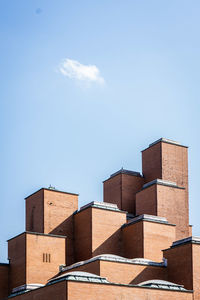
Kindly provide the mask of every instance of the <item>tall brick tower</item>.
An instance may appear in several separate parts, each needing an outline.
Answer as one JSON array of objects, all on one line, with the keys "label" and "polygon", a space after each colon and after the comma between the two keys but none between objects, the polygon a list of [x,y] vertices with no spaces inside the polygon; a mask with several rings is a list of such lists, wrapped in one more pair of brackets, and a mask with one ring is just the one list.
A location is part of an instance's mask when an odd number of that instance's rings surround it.
[{"label": "tall brick tower", "polygon": [[184,238],[189,236],[190,229],[189,224],[188,183],[188,147],[182,145],[176,142],[162,138],[157,141],[149,145],[149,147],[142,151],[142,170],[146,184],[143,186],[143,190],[137,195],[136,206],[136,214],[148,213],[152,213],[152,207],[155,215],[166,217],[169,222],[176,224],[176,238],[179,239]]},{"label": "tall brick tower", "polygon": [[137,215],[148,214],[162,217],[166,217],[169,222],[176,225],[176,238],[179,239],[189,236],[190,231],[189,220],[188,193],[188,147],[182,145],[176,142],[162,138],[151,144],[150,144],[148,148],[142,151],[142,166],[143,176],[138,173],[126,170],[121,170],[115,173],[108,179],[104,183],[104,201],[118,204],[121,209],[126,210],[130,213]]}]

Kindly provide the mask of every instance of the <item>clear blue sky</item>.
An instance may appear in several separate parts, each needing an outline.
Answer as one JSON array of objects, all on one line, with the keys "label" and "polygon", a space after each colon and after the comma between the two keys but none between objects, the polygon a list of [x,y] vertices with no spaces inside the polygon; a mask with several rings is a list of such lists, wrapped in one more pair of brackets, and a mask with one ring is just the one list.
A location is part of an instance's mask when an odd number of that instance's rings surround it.
[{"label": "clear blue sky", "polygon": [[51,184],[61,190],[80,193],[80,205],[95,200],[102,201],[102,181],[112,173],[123,167],[130,170],[141,171],[140,151],[153,141],[161,137],[177,140],[189,147],[190,207],[190,223],[194,225],[194,235],[200,235],[199,205],[200,99],[200,1],[176,0],[150,1],[128,0],[124,1],[112,0],[91,1],[7,0],[0,0],[0,131],[1,154],[0,159],[1,208],[0,213],[0,261],[7,261],[6,240],[24,231],[24,198],[41,187],[47,187]]}]

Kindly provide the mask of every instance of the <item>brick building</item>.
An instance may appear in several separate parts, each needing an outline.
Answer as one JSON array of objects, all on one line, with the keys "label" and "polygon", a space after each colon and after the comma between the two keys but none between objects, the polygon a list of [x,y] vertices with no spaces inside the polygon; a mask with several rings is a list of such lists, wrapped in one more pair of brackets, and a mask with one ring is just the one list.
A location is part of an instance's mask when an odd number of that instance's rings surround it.
[{"label": "brick building", "polygon": [[192,237],[191,227],[189,223],[188,188],[188,148],[173,141],[161,138],[142,151],[142,175],[137,172],[122,169],[112,175],[103,182],[104,194],[104,202],[92,202],[78,209],[78,194],[67,193],[50,188],[43,188],[26,198],[26,231],[8,241],[8,252],[9,264],[0,264],[0,299],[27,300],[78,300],[85,299],[92,300],[96,299],[123,300],[129,299],[134,300],[200,300],[200,238]]}]

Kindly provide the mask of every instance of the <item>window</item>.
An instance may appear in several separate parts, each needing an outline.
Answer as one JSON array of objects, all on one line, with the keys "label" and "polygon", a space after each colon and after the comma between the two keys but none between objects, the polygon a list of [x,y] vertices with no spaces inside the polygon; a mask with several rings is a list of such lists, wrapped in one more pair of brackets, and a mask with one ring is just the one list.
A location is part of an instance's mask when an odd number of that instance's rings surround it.
[{"label": "window", "polygon": [[47,253],[43,253],[43,262],[50,263],[51,261],[51,254]]}]

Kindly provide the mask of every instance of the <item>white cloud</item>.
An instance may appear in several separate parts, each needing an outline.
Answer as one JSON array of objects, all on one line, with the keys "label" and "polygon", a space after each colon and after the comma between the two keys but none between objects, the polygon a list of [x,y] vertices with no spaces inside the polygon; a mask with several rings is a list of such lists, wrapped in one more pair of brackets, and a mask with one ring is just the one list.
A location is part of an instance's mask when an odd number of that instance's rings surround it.
[{"label": "white cloud", "polygon": [[84,65],[75,60],[69,59],[64,59],[60,66],[59,65],[59,70],[64,76],[81,81],[94,82],[101,84],[105,83],[104,82],[104,78],[100,76],[100,72],[98,68],[94,65]]}]

